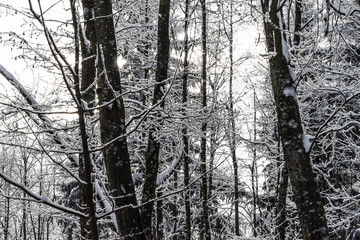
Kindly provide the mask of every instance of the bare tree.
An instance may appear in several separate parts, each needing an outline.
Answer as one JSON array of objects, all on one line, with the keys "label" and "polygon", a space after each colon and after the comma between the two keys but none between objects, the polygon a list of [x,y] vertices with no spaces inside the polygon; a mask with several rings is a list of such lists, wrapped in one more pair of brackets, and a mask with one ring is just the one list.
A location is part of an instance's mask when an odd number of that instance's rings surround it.
[{"label": "bare tree", "polygon": [[269,14],[270,18],[270,22],[265,19],[264,26],[268,51],[277,54],[269,59],[270,67],[270,74],[275,100],[279,125],[279,134],[281,139],[284,156],[288,169],[295,200],[297,206],[302,232],[304,239],[326,239],[328,236],[328,230],[324,208],[322,202],[310,161],[309,149],[310,143],[303,129],[296,92],[295,79],[293,72],[289,65],[290,61],[290,56],[283,30],[282,11],[282,7],[279,1],[272,1],[271,4],[267,1],[261,1],[264,15]]},{"label": "bare tree", "polygon": [[[151,127],[149,132],[148,143],[145,162],[145,179],[143,189],[142,201],[143,205],[141,209],[142,222],[145,232],[146,239],[152,239],[152,217],[154,202],[153,200],[156,198],[156,189],[157,185],[156,183],[158,174],[159,164],[160,142],[155,135],[158,130],[159,132],[159,121],[155,121],[155,126]],[[170,45],[169,36],[170,1],[171,0],[161,0],[159,4],[158,27],[157,60],[157,64],[155,80],[156,84],[154,88],[153,105],[160,104],[160,107],[164,108],[164,98],[163,100],[165,83],[168,77],[169,49]]]},{"label": "bare tree", "polygon": [[[202,183],[201,187],[202,205],[202,211],[201,222],[202,228],[200,232],[200,238],[208,240],[211,239],[210,230],[209,218],[208,211],[208,189],[207,166],[206,148],[207,137],[206,139],[207,131],[207,121],[205,118],[201,127],[201,146],[200,159],[201,163]],[[206,111],[207,105],[207,17],[206,19],[207,13],[206,0],[201,0],[202,24],[202,33],[201,37],[202,45],[202,81],[201,85],[202,107],[205,112]]]},{"label": "bare tree", "polygon": [[99,104],[106,106],[100,109],[100,126],[101,140],[104,145],[103,150],[104,160],[111,192],[117,207],[116,213],[118,228],[121,236],[127,239],[144,239],[141,220],[136,198],[134,184],[133,186],[129,154],[126,138],[125,115],[124,103],[121,95],[122,91],[121,86],[119,70],[117,64],[117,47],[113,20],[112,1],[108,0],[104,1],[100,0],[94,0],[95,27],[97,44],[97,57],[98,61],[97,76],[98,76],[97,83],[98,87],[97,92],[99,100]]},{"label": "bare tree", "polygon": [[[188,85],[189,65],[189,61],[188,61],[190,49],[189,48],[189,21],[190,13],[189,15],[190,0],[185,0],[185,8],[184,15],[185,13],[184,31],[185,35],[184,42],[184,71],[183,76],[182,91],[183,115],[186,116],[186,109],[188,102]],[[184,155],[183,164],[184,164],[183,168],[184,174],[184,185],[187,189],[189,185],[190,178],[189,173],[189,160],[190,162],[189,153],[189,140],[187,126],[188,125],[184,124],[182,132],[184,145]],[[185,240],[191,240],[191,219],[190,200],[190,196],[189,191],[190,190],[186,189],[184,194],[185,206],[185,228],[186,226],[185,235]]]}]

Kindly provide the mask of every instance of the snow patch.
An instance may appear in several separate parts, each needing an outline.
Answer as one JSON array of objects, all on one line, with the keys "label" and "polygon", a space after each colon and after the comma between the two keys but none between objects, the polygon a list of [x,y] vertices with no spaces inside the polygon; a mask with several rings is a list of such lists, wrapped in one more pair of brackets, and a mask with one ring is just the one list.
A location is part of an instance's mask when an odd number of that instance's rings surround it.
[{"label": "snow patch", "polygon": [[288,122],[288,126],[291,128],[296,129],[298,125],[296,121],[293,119],[292,119]]},{"label": "snow patch", "polygon": [[302,139],[304,148],[307,153],[310,151],[311,144],[310,140],[310,136],[306,135],[307,134],[302,134]]},{"label": "snow patch", "polygon": [[296,99],[296,95],[295,90],[293,87],[285,87],[283,91],[283,94],[287,97],[294,97],[292,98]]},{"label": "snow patch", "polygon": [[49,201],[47,197],[45,196],[40,196],[39,201],[40,202],[48,202]]},{"label": "snow patch", "polygon": [[[290,61],[289,48],[289,46],[286,41],[284,37],[284,35],[285,34],[281,33],[282,47],[282,53],[285,58],[287,63],[291,62]],[[277,14],[277,18],[278,16],[280,30],[284,30],[282,29],[283,23],[283,19],[281,15],[281,11],[278,11]]]},{"label": "snow patch", "polygon": [[126,195],[126,190],[123,184],[121,184],[120,187],[124,195]]},{"label": "snow patch", "polygon": [[84,7],[83,11],[84,15],[87,15],[89,13],[89,9],[86,7]]},{"label": "snow patch", "polygon": [[[113,211],[113,207],[106,198],[103,192],[102,188],[101,188],[98,180],[95,180],[95,189],[96,193],[100,199],[100,200],[104,205],[106,211],[109,212]],[[118,225],[117,227],[116,217],[114,213],[111,213],[110,215],[111,221],[115,229],[118,231]]]},{"label": "snow patch", "polygon": [[111,103],[107,105],[107,107],[111,112],[113,105],[113,103]]},{"label": "snow patch", "polygon": [[182,150],[181,150],[178,157],[174,159],[171,165],[157,176],[157,179],[156,184],[159,185],[163,182],[165,181],[165,179],[169,177],[177,167],[180,162],[183,158],[183,154],[184,154]]},{"label": "snow patch", "polygon": [[141,173],[133,173],[132,176],[132,180],[134,185],[137,185],[137,183],[141,183],[143,178],[143,174]]},{"label": "snow patch", "polygon": [[8,71],[7,70],[6,68],[1,65],[0,66],[0,74],[5,78],[16,88],[21,92],[23,96],[27,98],[27,100],[31,102],[31,106],[36,110],[41,110],[39,109],[39,105],[37,102],[31,95],[21,84],[15,77],[13,74]]},{"label": "snow patch", "polygon": [[269,12],[266,12],[265,15],[265,21],[266,23],[270,23],[271,22]]},{"label": "snow patch", "polygon": [[288,67],[289,71],[292,81],[295,82],[296,80],[296,75],[293,69],[293,67],[292,69],[289,65]]}]

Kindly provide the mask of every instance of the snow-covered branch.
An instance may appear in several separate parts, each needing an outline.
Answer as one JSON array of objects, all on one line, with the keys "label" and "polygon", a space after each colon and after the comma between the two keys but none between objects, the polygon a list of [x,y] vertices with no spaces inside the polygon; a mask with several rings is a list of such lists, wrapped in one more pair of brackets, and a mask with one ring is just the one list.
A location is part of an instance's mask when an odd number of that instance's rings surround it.
[{"label": "snow-covered branch", "polygon": [[87,218],[88,216],[87,215],[73,209],[57,204],[49,200],[47,196],[41,195],[36,194],[33,192],[23,184],[17,182],[1,172],[0,173],[0,177],[7,182],[12,185],[15,186],[23,191],[31,197],[35,199],[38,203],[42,203],[56,209],[69,214],[79,217],[83,218]]}]

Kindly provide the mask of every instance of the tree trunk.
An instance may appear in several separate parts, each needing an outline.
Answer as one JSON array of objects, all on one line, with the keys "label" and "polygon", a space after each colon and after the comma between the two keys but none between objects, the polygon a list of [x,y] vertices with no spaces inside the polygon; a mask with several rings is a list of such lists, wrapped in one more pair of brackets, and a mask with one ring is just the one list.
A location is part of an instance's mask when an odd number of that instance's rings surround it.
[{"label": "tree trunk", "polygon": [[[251,181],[253,196],[253,234],[256,239],[257,235],[257,231],[258,231],[257,227],[258,223],[257,218],[257,211],[256,213],[257,208],[258,190],[258,186],[257,181],[258,183],[257,168],[257,150],[255,145],[254,145],[252,150],[253,154],[253,159],[251,167]],[[256,110],[257,112],[256,105],[256,95],[255,88],[254,86],[253,107],[254,105],[253,128],[254,126],[253,133],[253,141],[256,142],[257,140],[257,128],[256,130],[257,124],[257,119]]]},{"label": "tree trunk", "polygon": [[[22,218],[22,234],[23,240],[27,240],[27,201],[23,200]],[[28,186],[27,182],[28,162],[28,158],[25,156],[23,156],[23,166],[24,168],[23,183],[26,188]],[[26,199],[26,193],[24,190],[23,195],[23,199]]]},{"label": "tree trunk", "polygon": [[[272,1],[270,8],[270,19],[274,27],[270,27],[266,23],[264,27],[269,52],[276,51],[276,56],[270,58],[270,76],[275,99],[279,125],[279,134],[281,139],[284,156],[288,169],[297,208],[303,236],[304,240],[328,239],[328,230],[326,220],[325,213],[310,161],[310,157],[308,152],[308,140],[304,132],[302,125],[298,102],[295,90],[295,85],[292,70],[288,66],[290,59],[285,38],[283,32],[281,9],[277,9],[280,5],[278,1]],[[268,3],[263,3],[263,9],[265,15]]]},{"label": "tree trunk", "polygon": [[[173,201],[174,201],[172,212],[173,225],[172,231],[173,239],[171,240],[178,240],[178,233],[179,235],[178,228],[178,224],[180,219],[178,217],[179,213],[178,208],[178,198],[176,194]],[[175,171],[173,175],[174,177],[174,190],[177,190],[178,188],[178,173]]]},{"label": "tree trunk", "polygon": [[[74,32],[76,37],[75,44],[76,58],[79,58],[80,51],[78,42],[80,40],[81,54],[82,59],[81,64],[82,73],[79,77],[79,68],[78,64],[79,59],[76,60],[76,70],[77,74],[75,81],[80,85],[80,89],[75,89],[78,91],[78,100],[84,100],[88,107],[93,107],[93,103],[95,99],[95,58],[96,46],[95,29],[93,11],[93,0],[82,0],[84,12],[85,28],[83,33],[79,26],[76,17],[75,1],[70,0],[73,22]],[[91,182],[91,189],[86,185],[79,183],[80,197],[79,195],[80,202],[80,206],[87,206],[92,211],[94,224],[93,227],[97,229],[92,230],[90,225],[88,224],[89,220],[84,218],[80,218],[80,234],[82,239],[92,239],[92,234],[95,230],[95,238],[98,238],[98,234],[97,225],[95,217],[95,206],[93,200],[93,194],[91,172],[90,173],[86,173],[85,165],[91,164],[91,160],[90,156],[84,156],[84,153],[79,155],[79,176],[84,182],[88,177]],[[80,124],[85,126],[84,109],[79,109],[78,111]],[[83,134],[87,134],[85,128],[81,127]],[[87,146],[87,137],[83,138],[86,143],[82,146]],[[92,171],[91,165],[86,167]],[[84,163],[85,159],[88,163]],[[90,190],[89,194],[86,192]],[[74,87],[78,88],[79,86]]]},{"label": "tree trunk", "polygon": [[[80,134],[81,137],[82,153],[79,160],[80,177],[82,177],[82,180],[86,182],[85,186],[80,182],[81,200],[85,200],[86,206],[88,213],[89,217],[86,222],[81,221],[81,235],[91,239],[95,240],[99,239],[96,214],[96,206],[94,200],[94,192],[92,174],[93,171],[89,149],[85,118],[85,113],[82,103],[81,105],[82,99],[80,88],[79,68],[80,52],[80,48],[79,44],[80,40],[79,33],[78,24],[75,7],[75,1],[70,1],[71,5],[72,18],[74,31],[75,35],[75,74],[74,78],[76,99],[77,103],[77,108],[79,120]],[[91,231],[88,233],[86,233],[85,229]]]},{"label": "tree trunk", "polygon": [[231,156],[233,165],[234,177],[234,202],[235,224],[235,235],[240,237],[239,209],[239,185],[238,166],[236,154],[236,134],[235,136],[236,131],[235,118],[234,110],[233,87],[233,77],[234,73],[233,68],[234,65],[233,52],[233,3],[231,0],[230,5],[230,23],[229,44],[230,66],[229,89],[229,100],[230,124],[230,129],[229,140],[231,151]]},{"label": "tree trunk", "polygon": [[[150,40],[148,34],[148,32],[146,38],[144,45],[145,45],[144,48],[145,63],[144,72],[144,78],[145,80],[149,78],[150,67],[148,67],[149,56],[150,46]],[[149,17],[149,13],[150,7],[149,9],[149,4],[148,0],[146,0],[145,3],[145,24],[146,26],[148,25],[150,21]],[[149,27],[147,27],[145,28],[149,29]],[[145,99],[144,100],[145,102]]]},{"label": "tree trunk", "polygon": [[[6,197],[5,204],[5,214],[4,233],[4,239],[7,240],[9,239],[10,231],[9,233],[10,221],[10,198],[8,197]],[[6,192],[7,196],[10,196],[11,189],[11,185],[9,183],[5,183]],[[9,172],[9,176],[11,179],[13,171],[13,167],[14,163],[12,162],[11,162],[9,167],[10,167]],[[4,164],[2,167],[2,172],[4,172]]]},{"label": "tree trunk", "polygon": [[276,215],[276,227],[277,239],[280,240],[285,240],[286,236],[286,229],[287,225],[286,216],[286,202],[288,183],[288,172],[286,166],[286,162],[282,168],[283,169],[279,169],[280,175],[279,173],[278,182],[277,198]]},{"label": "tree trunk", "polygon": [[300,42],[300,34],[301,28],[302,10],[302,0],[297,0],[295,4],[295,14],[294,31],[294,44],[295,46],[299,46]]},{"label": "tree trunk", "polygon": [[[201,222],[202,228],[200,231],[200,239],[204,239],[209,240],[211,239],[210,232],[210,228],[208,212],[208,191],[207,176],[206,146],[207,123],[205,119],[202,124],[201,131],[202,136],[201,139],[201,146],[200,157],[201,165],[202,183],[201,187],[202,205],[202,211]],[[202,84],[201,88],[202,100],[202,107],[204,111],[206,111],[207,105],[207,75],[206,71],[207,63],[207,33],[206,20],[207,22],[206,14],[207,16],[206,9],[206,0],[201,0],[202,18]]]},{"label": "tree trunk", "polygon": [[[210,138],[209,155],[210,153],[209,160],[209,169],[213,169],[214,165],[216,149],[216,125],[215,127],[214,123],[210,129]],[[213,186],[213,173],[211,170],[208,174],[208,197],[207,195],[208,202],[209,215],[213,214],[211,203],[212,195],[214,189]]]},{"label": "tree trunk", "polygon": [[117,48],[114,25],[112,15],[112,4],[111,0],[94,0],[95,26],[97,43],[98,85],[97,93],[100,105],[107,105],[100,109],[100,130],[102,143],[105,144],[103,151],[103,155],[108,177],[109,187],[117,208],[116,215],[119,232],[121,237],[125,239],[136,239],[143,240],[144,238],[141,220],[137,204],[134,185],[133,186],[129,154],[126,140],[125,113],[123,99],[119,96],[122,92],[121,87],[120,76],[117,64]]},{"label": "tree trunk", "polygon": [[[187,131],[187,121],[185,117],[185,123],[183,127],[182,133],[184,145],[184,155],[183,153],[184,160],[183,165],[184,163],[184,187],[186,188],[184,192],[185,206],[185,240],[191,240],[191,221],[190,200],[190,196],[188,187],[190,178],[189,173],[189,145]],[[184,117],[186,115],[186,111],[188,99],[188,75],[189,71],[188,69],[189,65],[188,60],[189,51],[188,36],[189,14],[189,7],[190,3],[189,0],[185,0],[185,16],[184,31],[185,35],[184,42],[184,72],[182,86],[182,93],[183,113]]]},{"label": "tree trunk", "polygon": [[[159,130],[159,126],[150,127],[147,150],[145,162],[145,177],[143,191],[142,202],[144,205],[141,209],[142,222],[147,239],[152,239],[152,217],[154,202],[156,195],[156,182],[158,174],[159,162],[160,142],[155,139],[155,133]],[[160,107],[164,108],[163,92],[165,84],[164,82],[167,78],[168,74],[169,50],[170,45],[169,38],[169,29],[170,7],[170,0],[160,0],[159,6],[158,29],[158,41],[157,66],[155,79],[156,83],[154,88],[153,105],[157,104],[159,101],[163,101],[160,105]],[[156,125],[161,124],[157,120]]]},{"label": "tree trunk", "polygon": [[93,0],[82,0],[83,11],[84,15],[84,30],[80,31],[81,49],[82,59],[81,64],[81,68],[83,69],[81,78],[80,87],[81,87],[82,99],[87,103],[88,107],[93,107],[95,98],[95,82],[96,70],[95,66],[96,52],[96,36],[94,16],[94,7]]},{"label": "tree trunk", "polygon": [[[156,201],[156,238],[153,239],[161,240],[164,239],[164,235],[163,230],[164,229],[163,222],[163,199],[160,199]],[[161,198],[162,194],[162,190],[158,190],[157,193],[157,197],[160,198]]]}]

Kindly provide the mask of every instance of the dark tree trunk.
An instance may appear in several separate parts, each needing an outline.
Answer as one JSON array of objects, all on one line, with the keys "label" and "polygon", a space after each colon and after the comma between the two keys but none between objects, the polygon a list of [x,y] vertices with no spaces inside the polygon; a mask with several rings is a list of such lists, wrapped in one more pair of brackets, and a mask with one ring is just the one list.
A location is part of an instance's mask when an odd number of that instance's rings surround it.
[{"label": "dark tree trunk", "polygon": [[[184,187],[186,188],[184,192],[185,206],[185,240],[191,240],[191,221],[190,200],[190,196],[188,187],[190,178],[189,173],[189,156],[188,158],[189,150],[189,144],[187,132],[187,123],[185,117],[185,123],[183,127],[182,133],[184,145],[184,155],[183,153],[184,161]],[[184,43],[184,72],[182,86],[182,93],[183,113],[184,117],[186,115],[186,111],[188,99],[188,75],[189,71],[188,69],[189,65],[188,60],[189,51],[188,36],[189,14],[189,7],[190,3],[189,0],[185,0],[185,17],[184,30],[185,34]]]},{"label": "dark tree trunk", "polygon": [[100,124],[101,140],[104,145],[103,153],[110,190],[116,204],[116,207],[121,208],[116,211],[117,222],[120,235],[125,239],[136,239],[143,240],[144,238],[142,225],[137,203],[134,186],[132,180],[132,176],[129,155],[126,138],[125,117],[125,111],[122,97],[118,97],[121,93],[121,87],[120,76],[117,64],[117,47],[114,27],[112,15],[112,4],[111,0],[94,0],[95,26],[97,43],[98,85],[97,93],[100,105],[107,105],[100,109]]},{"label": "dark tree trunk", "polygon": [[[300,222],[304,240],[328,239],[328,231],[325,214],[320,195],[311,166],[309,153],[307,151],[307,138],[302,127],[302,125],[298,102],[295,90],[295,80],[288,65],[290,60],[289,53],[285,46],[286,42],[282,30],[283,26],[278,22],[282,22],[281,9],[278,9],[279,5],[279,1],[272,1],[270,8],[270,19],[274,27],[270,27],[265,23],[265,31],[268,50],[276,52],[276,56],[270,58],[270,76],[275,99],[279,125],[279,134],[281,138],[283,151],[291,182]],[[263,3],[263,8],[265,14],[268,3]]]},{"label": "dark tree trunk", "polygon": [[233,77],[234,73],[233,68],[234,65],[233,52],[233,4],[231,0],[230,5],[230,31],[229,35],[230,67],[229,90],[229,101],[230,109],[229,107],[230,117],[230,133],[229,138],[230,142],[231,154],[233,166],[234,176],[234,202],[235,224],[235,235],[240,236],[239,210],[239,185],[238,166],[236,154],[236,134],[235,136],[236,131],[235,118],[234,110],[233,87]]},{"label": "dark tree trunk", "polygon": [[84,15],[84,27],[83,31],[80,31],[81,49],[82,60],[81,63],[82,73],[80,83],[80,88],[82,95],[82,99],[87,103],[88,107],[92,107],[95,99],[95,78],[96,70],[95,66],[96,52],[96,40],[95,23],[93,14],[94,7],[93,0],[82,0],[83,11]]},{"label": "dark tree trunk", "polygon": [[[27,238],[27,202],[25,201],[23,201],[22,218],[22,223],[21,228],[22,226],[22,236],[24,240],[28,239]],[[28,158],[25,156],[23,156],[23,168],[24,173],[23,178],[23,183],[26,188],[28,185],[27,180],[28,164]],[[26,199],[26,193],[24,190],[23,194],[23,198]]]},{"label": "dark tree trunk", "polygon": [[[149,36],[147,36],[144,45],[144,54],[146,61],[145,65],[146,64],[144,71],[144,79],[148,79],[149,77],[149,73],[150,69],[147,65],[148,65],[149,57],[150,45],[150,41]],[[145,3],[145,25],[148,25],[150,21],[149,17],[149,13],[150,7],[149,9],[149,4],[148,0],[146,0]],[[148,26],[147,29],[149,28]]]},{"label": "dark tree trunk", "polygon": [[156,201],[156,238],[153,239],[161,240],[164,239],[163,228],[164,228],[163,223],[163,199],[161,199],[162,194],[162,190],[158,190],[157,193],[157,197],[160,198],[160,199]]},{"label": "dark tree trunk", "polygon": [[286,216],[286,201],[288,185],[288,172],[286,166],[286,162],[282,168],[283,169],[279,169],[278,185],[277,196],[276,217],[276,225],[277,239],[280,240],[285,240],[286,236],[286,229],[287,225]]},{"label": "dark tree trunk", "polygon": [[[88,107],[93,107],[93,103],[95,99],[95,84],[93,83],[95,80],[95,58],[96,46],[95,29],[93,11],[93,0],[82,0],[84,12],[85,27],[84,32],[80,29],[76,18],[75,1],[70,0],[73,22],[74,31],[76,36],[76,58],[78,58],[79,52],[79,42],[80,40],[81,54],[82,59],[81,64],[82,73],[80,77],[79,73],[78,64],[77,62],[77,73],[76,80],[80,86],[78,99],[84,100]],[[79,183],[80,196],[79,197],[81,206],[88,206],[89,203],[93,205],[93,196],[89,199],[86,197],[88,196],[87,191],[89,190],[86,185]],[[92,232],[91,227],[88,223],[88,219],[82,218],[80,220],[80,233],[82,238],[87,239],[91,239],[91,234]],[[91,161],[90,155],[88,159],[84,155],[79,155],[79,178],[86,181],[86,172],[84,160]],[[82,108],[78,114],[86,114]],[[84,116],[80,116],[82,120],[85,120]],[[92,194],[93,190],[94,189],[90,189]],[[80,124],[85,124],[84,121]],[[86,164],[91,164],[90,162]]]},{"label": "dark tree trunk", "polygon": [[[7,197],[5,201],[5,208],[4,210],[5,214],[4,219],[5,217],[4,230],[4,239],[7,240],[9,239],[10,231],[9,233],[10,219],[10,199],[11,198]],[[5,183],[4,188],[6,188],[6,193],[8,197],[9,195],[10,197],[11,187],[9,183]],[[11,163],[10,165],[9,174],[10,179],[12,177],[13,169],[13,164],[15,163]],[[3,165],[1,170],[4,172],[4,165]]]},{"label": "dark tree trunk", "polygon": [[[258,227],[257,214],[257,209],[258,201],[257,203],[258,195],[258,186],[257,165],[257,151],[256,146],[253,146],[252,153],[253,151],[253,159],[251,167],[251,179],[253,203],[253,234],[256,239],[257,235]],[[256,142],[257,140],[257,131],[256,126],[257,128],[256,101],[256,94],[255,89],[254,87],[254,91],[253,102],[254,109],[253,128],[254,126],[253,133],[253,141]]]},{"label": "dark tree trunk", "polygon": [[300,43],[300,34],[301,28],[302,10],[302,0],[297,0],[295,4],[295,14],[294,31],[294,45],[298,46]]},{"label": "dark tree trunk", "polygon": [[[207,123],[205,119],[201,127],[201,135],[202,133],[201,142],[200,160],[201,164],[202,183],[201,187],[202,205],[202,210],[201,223],[202,227],[200,231],[200,239],[204,239],[208,240],[211,239],[210,232],[210,228],[208,212],[208,180],[206,172],[207,172],[206,149],[206,145]],[[202,107],[204,111],[206,111],[207,105],[207,68],[206,70],[207,64],[207,29],[206,25],[207,19],[206,0],[201,0],[202,18],[202,84],[201,88],[202,100]]]},{"label": "dark tree trunk", "polygon": [[86,128],[85,116],[85,112],[82,103],[81,105],[82,98],[80,89],[79,66],[80,55],[80,51],[79,40],[80,42],[78,24],[75,7],[75,1],[70,0],[74,32],[75,34],[75,74],[74,78],[76,99],[77,101],[77,109],[79,118],[79,122],[81,139],[82,149],[82,153],[79,160],[79,174],[82,179],[86,184],[85,186],[80,182],[81,199],[86,205],[88,211],[89,219],[84,220],[83,218],[81,221],[81,236],[89,239],[90,238],[93,240],[97,240],[99,237],[97,225],[96,210],[96,206],[93,199],[94,197],[92,173],[93,172],[91,160],[88,143],[88,138]]},{"label": "dark tree trunk", "polygon": [[[141,209],[142,222],[147,239],[152,239],[152,217],[154,201],[156,194],[156,182],[158,174],[159,162],[160,142],[155,139],[155,133],[159,130],[159,126],[152,126],[149,132],[147,151],[145,162],[145,176],[143,191],[142,202],[144,205]],[[169,39],[169,28],[170,6],[170,0],[160,0],[159,6],[158,29],[158,46],[156,75],[155,78],[156,84],[154,88],[153,105],[154,105],[161,101],[160,107],[164,107],[163,95],[164,97],[163,89],[165,85],[164,82],[168,76],[169,48],[170,44]],[[160,121],[156,121],[155,125],[161,124]]]}]

